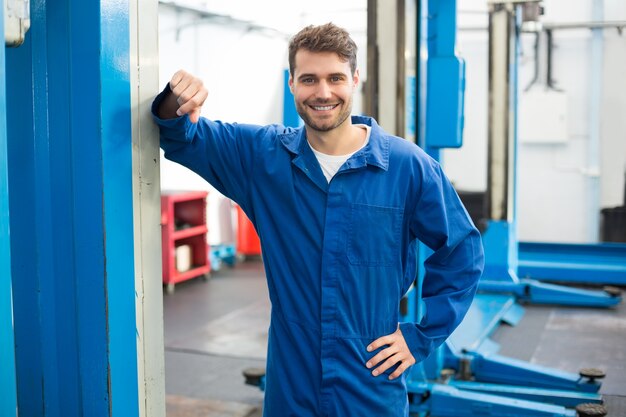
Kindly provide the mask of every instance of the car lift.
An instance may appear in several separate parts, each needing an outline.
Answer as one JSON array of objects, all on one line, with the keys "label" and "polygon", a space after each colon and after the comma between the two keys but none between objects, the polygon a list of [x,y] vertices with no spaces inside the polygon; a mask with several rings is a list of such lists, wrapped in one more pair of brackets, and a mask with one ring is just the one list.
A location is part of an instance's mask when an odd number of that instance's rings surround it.
[{"label": "car lift", "polygon": [[[487,205],[489,218],[483,236],[486,258],[485,270],[479,285],[479,292],[465,319],[444,345],[412,370],[407,382],[410,395],[410,411],[417,416],[457,417],[490,415],[497,416],[606,416],[599,391],[601,384],[597,381],[605,375],[597,369],[582,369],[579,374],[573,374],[498,355],[498,345],[488,338],[501,322],[516,325],[523,315],[523,309],[517,302],[595,307],[609,307],[617,305],[622,299],[616,291],[591,291],[544,283],[533,279],[518,277],[518,243],[516,233],[516,105],[518,45],[523,16],[539,18],[539,0],[494,0],[489,3],[489,140]],[[456,32],[455,4],[430,0],[427,11],[421,10],[419,20],[430,27],[427,33],[436,37]],[[432,100],[419,96],[427,107],[426,113],[453,114],[458,105],[451,90],[447,96],[438,89]],[[428,50],[428,57],[447,58],[449,67],[460,67],[454,51],[454,35],[448,42],[422,43]],[[424,313],[419,302],[419,290],[424,273],[423,268],[418,268],[418,285],[408,295],[407,321],[418,321]],[[439,149],[451,145],[441,143],[441,139],[429,140],[438,133],[427,129],[422,145],[430,155],[439,160]],[[427,258],[428,250],[420,244],[419,260]],[[463,75],[462,71],[435,71],[434,75],[456,73]],[[426,71],[431,74],[428,60]],[[457,123],[462,124],[460,113]],[[460,146],[458,139],[453,145]]]}]

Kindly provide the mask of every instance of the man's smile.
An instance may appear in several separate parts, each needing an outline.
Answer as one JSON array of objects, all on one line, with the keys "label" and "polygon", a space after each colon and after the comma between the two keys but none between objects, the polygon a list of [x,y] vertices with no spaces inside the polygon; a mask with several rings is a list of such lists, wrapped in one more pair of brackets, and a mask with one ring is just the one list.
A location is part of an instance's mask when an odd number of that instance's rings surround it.
[{"label": "man's smile", "polygon": [[339,103],[335,104],[327,105],[307,105],[311,108],[316,111],[329,111],[335,109],[338,105],[339,107]]}]

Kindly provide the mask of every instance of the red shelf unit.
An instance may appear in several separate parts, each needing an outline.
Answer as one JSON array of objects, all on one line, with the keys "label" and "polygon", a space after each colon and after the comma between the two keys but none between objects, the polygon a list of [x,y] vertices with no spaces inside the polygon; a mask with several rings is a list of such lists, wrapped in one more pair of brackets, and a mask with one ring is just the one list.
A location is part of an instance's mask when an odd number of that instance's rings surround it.
[{"label": "red shelf unit", "polygon": [[[190,279],[198,277],[208,278],[210,271],[210,262],[208,256],[206,213],[206,198],[208,193],[204,191],[169,191],[162,193],[161,198],[162,259],[163,263],[163,282],[167,287],[167,292],[174,292],[174,284]],[[191,258],[190,268],[183,271],[177,270],[176,249],[184,245],[189,245]]]}]

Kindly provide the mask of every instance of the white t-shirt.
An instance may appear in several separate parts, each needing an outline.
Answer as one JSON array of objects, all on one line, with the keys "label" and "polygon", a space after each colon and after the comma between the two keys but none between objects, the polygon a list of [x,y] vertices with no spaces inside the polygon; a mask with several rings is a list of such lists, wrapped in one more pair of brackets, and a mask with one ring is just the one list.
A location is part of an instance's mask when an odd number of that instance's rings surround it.
[{"label": "white t-shirt", "polygon": [[364,124],[355,124],[354,126],[366,129],[366,137],[362,146],[354,152],[344,155],[329,155],[316,150],[309,144],[321,167],[323,173],[329,183],[333,177],[341,167],[352,155],[360,150],[368,144],[370,136],[371,127]]}]

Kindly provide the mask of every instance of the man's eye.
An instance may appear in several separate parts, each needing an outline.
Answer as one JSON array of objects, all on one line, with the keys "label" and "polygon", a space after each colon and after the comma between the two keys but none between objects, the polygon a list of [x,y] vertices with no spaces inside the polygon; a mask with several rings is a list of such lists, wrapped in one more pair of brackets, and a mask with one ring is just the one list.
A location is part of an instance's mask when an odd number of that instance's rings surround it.
[{"label": "man's eye", "polygon": [[305,78],[300,81],[305,84],[310,84],[314,82],[314,79],[310,78]]},{"label": "man's eye", "polygon": [[333,76],[335,77],[331,77],[331,81],[334,82],[339,82],[341,81],[341,77],[337,76]]}]

